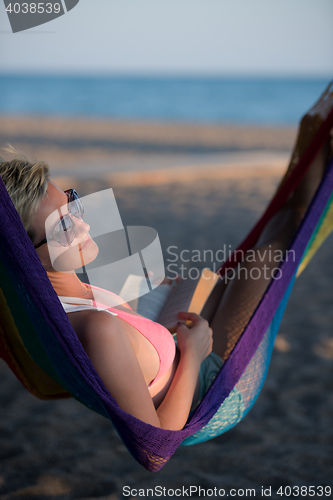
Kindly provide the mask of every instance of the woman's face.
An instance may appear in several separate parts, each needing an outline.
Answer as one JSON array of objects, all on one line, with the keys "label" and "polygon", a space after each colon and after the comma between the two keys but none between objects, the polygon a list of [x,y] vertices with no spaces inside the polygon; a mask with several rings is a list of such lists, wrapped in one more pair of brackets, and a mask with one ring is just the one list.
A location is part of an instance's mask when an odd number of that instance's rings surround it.
[{"label": "woman's face", "polygon": [[[48,240],[47,244],[42,245],[36,250],[40,258],[44,268],[48,271],[55,271],[68,272],[78,269],[94,260],[98,253],[98,247],[94,240],[92,240],[89,234],[90,226],[82,220],[74,216],[70,216],[75,225],[75,237],[72,243],[68,246],[64,247],[54,238]],[[67,196],[61,189],[51,182],[48,182],[47,192],[41,201],[32,222],[32,228],[36,237],[33,243],[37,244],[45,238],[50,236],[62,217],[70,213],[68,206],[68,200]]]}]

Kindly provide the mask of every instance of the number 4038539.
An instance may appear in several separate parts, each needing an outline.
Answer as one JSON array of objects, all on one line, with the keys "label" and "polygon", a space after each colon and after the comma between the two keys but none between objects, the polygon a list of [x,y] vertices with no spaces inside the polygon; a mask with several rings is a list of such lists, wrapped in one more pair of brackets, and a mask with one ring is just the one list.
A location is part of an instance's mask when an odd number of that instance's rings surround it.
[{"label": "number 4038539", "polygon": [[49,3],[51,2],[46,3],[42,2],[43,3],[23,3],[22,5],[18,3],[11,3],[7,6],[6,11],[11,14],[12,13],[19,14],[17,13],[26,14],[35,14],[40,13],[38,14],[49,13],[47,14],[53,13],[58,14],[61,9],[60,3]]}]

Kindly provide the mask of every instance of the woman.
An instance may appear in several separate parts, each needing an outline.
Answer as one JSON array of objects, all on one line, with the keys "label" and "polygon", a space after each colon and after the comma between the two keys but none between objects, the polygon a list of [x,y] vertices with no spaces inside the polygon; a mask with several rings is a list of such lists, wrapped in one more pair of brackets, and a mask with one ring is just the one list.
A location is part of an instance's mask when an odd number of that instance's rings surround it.
[{"label": "woman", "polygon": [[[122,409],[136,417],[154,426],[174,430],[183,429],[191,410],[198,404],[231,351],[260,300],[270,281],[270,271],[278,265],[275,259],[271,263],[269,256],[276,251],[284,253],[305,212],[322,177],[330,149],[328,143],[318,154],[301,183],[283,207],[265,228],[255,248],[255,258],[247,259],[239,266],[239,273],[226,284],[222,282],[217,285],[206,303],[202,317],[192,313],[179,312],[180,322],[177,326],[177,350],[170,332],[160,325],[138,315],[125,304],[120,304],[115,295],[106,291],[98,291],[80,281],[74,271],[81,266],[83,260],[86,264],[96,259],[98,251],[96,243],[89,236],[89,225],[84,222],[82,207],[74,189],[64,192],[49,180],[48,164],[41,162],[31,163],[24,157],[0,164],[0,174],[13,201],[52,285],[62,301],[71,323],[82,345],[107,388]],[[302,121],[298,138],[291,163],[303,152],[320,124],[320,116],[306,115]],[[61,249],[62,271],[54,270],[49,251],[49,245]],[[261,271],[259,280],[246,279],[253,267]],[[104,310],[97,309],[93,302],[98,293]],[[51,219],[52,229],[45,234],[45,221]],[[52,225],[52,217],[61,212],[61,222],[55,218]],[[184,322],[188,320],[193,323],[190,329]]]}]

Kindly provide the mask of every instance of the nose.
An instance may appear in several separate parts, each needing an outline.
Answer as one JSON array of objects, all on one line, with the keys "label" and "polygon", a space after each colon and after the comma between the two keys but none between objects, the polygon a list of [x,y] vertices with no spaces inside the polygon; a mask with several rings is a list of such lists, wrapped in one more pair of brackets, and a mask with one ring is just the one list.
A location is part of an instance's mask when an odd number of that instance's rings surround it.
[{"label": "nose", "polygon": [[77,235],[77,236],[84,233],[88,233],[90,230],[90,225],[83,220],[84,219],[81,219],[74,217],[75,224]]}]

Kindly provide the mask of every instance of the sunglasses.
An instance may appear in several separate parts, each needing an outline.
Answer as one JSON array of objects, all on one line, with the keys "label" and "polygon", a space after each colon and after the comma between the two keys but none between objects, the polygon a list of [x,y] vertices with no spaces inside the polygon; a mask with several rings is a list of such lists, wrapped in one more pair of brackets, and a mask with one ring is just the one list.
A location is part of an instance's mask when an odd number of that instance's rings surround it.
[{"label": "sunglasses", "polygon": [[61,218],[54,228],[50,236],[44,239],[34,246],[35,250],[41,246],[49,241],[53,239],[57,241],[61,246],[66,247],[70,245],[74,240],[76,236],[76,228],[75,221],[73,217],[83,220],[84,214],[84,210],[82,202],[77,192],[73,189],[70,189],[63,192],[67,195],[68,203],[68,208],[70,212]]}]

